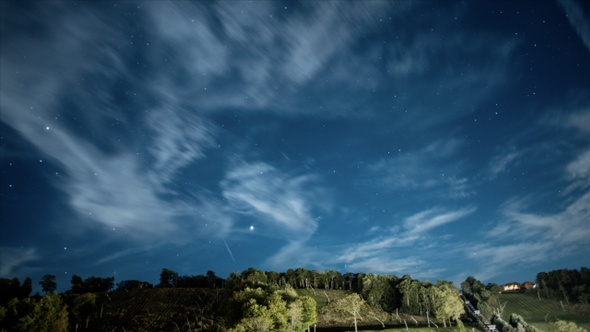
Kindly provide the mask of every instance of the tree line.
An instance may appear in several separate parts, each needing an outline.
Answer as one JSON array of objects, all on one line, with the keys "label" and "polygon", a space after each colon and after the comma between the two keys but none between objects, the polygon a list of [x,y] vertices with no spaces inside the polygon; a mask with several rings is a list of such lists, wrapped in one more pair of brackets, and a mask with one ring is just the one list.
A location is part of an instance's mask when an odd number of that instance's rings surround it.
[{"label": "tree line", "polygon": [[537,292],[538,296],[542,295],[546,297],[564,301],[568,304],[573,303],[581,303],[588,307],[590,299],[590,269],[582,266],[579,270],[575,269],[560,269],[547,272],[539,272],[536,277],[536,281],[538,286]]},{"label": "tree line", "polygon": [[197,284],[203,287],[228,287],[232,288],[249,287],[265,287],[301,289],[348,290],[361,296],[362,300],[367,302],[371,306],[377,307],[389,312],[401,312],[412,315],[426,316],[437,320],[445,326],[452,320],[458,319],[464,312],[463,304],[453,283],[446,281],[439,281],[435,284],[428,281],[421,282],[413,279],[407,274],[400,278],[393,275],[383,275],[367,273],[342,273],[331,270],[321,271],[309,270],[304,268],[290,269],[285,272],[265,271],[250,268],[239,273],[235,272],[231,274],[227,280],[216,277],[214,273],[209,271],[206,276],[183,277],[168,269],[163,269],[160,278],[160,283],[155,287],[192,287]]},{"label": "tree line", "polygon": [[[351,293],[346,299],[338,300],[334,310],[353,314],[356,322],[357,309],[369,306],[391,313],[423,316],[428,323],[447,325],[459,320],[464,311],[463,303],[455,286],[450,282],[440,280],[434,283],[412,279],[408,274],[403,276],[342,272],[331,270],[319,271],[302,268],[288,270],[284,272],[266,271],[249,268],[240,273],[232,272],[227,279],[218,277],[212,270],[202,275],[181,275],[167,268],[162,268],[157,285],[142,280],[123,280],[116,284],[114,277],[101,278],[92,276],[84,279],[77,275],[71,276],[70,289],[60,294],[54,293],[57,288],[55,275],[46,275],[38,282],[46,296],[37,295],[31,296],[33,281],[28,277],[21,283],[18,278],[6,279],[0,277],[0,331],[70,331],[87,330],[93,313],[96,319],[98,309],[102,318],[102,308],[110,292],[132,292],[138,289],[165,288],[210,288],[216,295],[218,307],[215,326],[224,326],[222,330],[243,331],[263,330],[276,331],[301,331],[315,321],[318,314],[314,298],[298,295],[297,289],[308,289],[314,292],[321,290],[343,290]],[[499,299],[501,286],[491,283],[485,284],[471,276],[459,285],[462,293],[488,321],[492,321],[504,332],[510,331],[509,326],[518,331],[536,332],[521,317],[513,316],[508,323],[501,320],[503,305]],[[577,301],[588,304],[588,293],[590,289],[590,272],[586,267],[579,270],[557,270],[537,274],[538,293],[568,301]]]},{"label": "tree line", "polygon": [[[316,320],[316,302],[311,298],[297,295],[296,289],[329,290],[344,290],[356,295],[361,303],[390,312],[427,316],[429,321],[447,325],[464,313],[456,287],[451,282],[441,281],[433,283],[414,280],[408,275],[400,276],[365,273],[343,273],[333,270],[319,271],[302,268],[288,270],[284,272],[266,271],[250,268],[238,273],[231,273],[227,279],[220,278],[212,270],[203,275],[180,275],[171,269],[162,268],[159,283],[155,285],[145,281],[135,280],[123,280],[116,284],[113,277],[102,278],[93,276],[83,279],[77,275],[71,276],[71,288],[61,294],[54,293],[57,288],[55,275],[46,275],[38,282],[46,296],[35,295],[31,297],[32,281],[29,277],[21,284],[17,278],[0,280],[0,329],[15,330],[62,331],[83,329],[88,323],[91,312],[100,306],[97,295],[114,292],[129,292],[138,289],[161,288],[209,288],[221,291],[226,299],[222,304],[226,326],[233,327],[233,331],[248,331],[257,329],[283,331],[300,330]],[[357,302],[356,297],[348,302]],[[41,327],[40,320],[46,324]]]}]

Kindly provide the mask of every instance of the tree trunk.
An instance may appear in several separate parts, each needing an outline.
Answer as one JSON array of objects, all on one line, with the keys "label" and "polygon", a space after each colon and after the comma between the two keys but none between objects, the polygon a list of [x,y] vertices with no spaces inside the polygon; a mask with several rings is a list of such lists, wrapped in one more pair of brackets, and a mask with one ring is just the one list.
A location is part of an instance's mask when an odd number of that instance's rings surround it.
[{"label": "tree trunk", "polygon": [[565,299],[567,304],[569,305],[569,300],[567,296],[567,294],[563,285],[561,284],[559,284],[559,287],[563,294],[564,298]]},{"label": "tree trunk", "polygon": [[380,322],[383,328],[385,328],[385,326],[384,322],[379,319],[375,316],[374,317],[375,319]]}]

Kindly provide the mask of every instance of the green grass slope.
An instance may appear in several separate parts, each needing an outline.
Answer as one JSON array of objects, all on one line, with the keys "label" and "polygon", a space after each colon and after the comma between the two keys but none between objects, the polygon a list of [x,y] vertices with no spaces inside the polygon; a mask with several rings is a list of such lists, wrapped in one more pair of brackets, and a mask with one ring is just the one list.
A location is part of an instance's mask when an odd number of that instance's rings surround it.
[{"label": "green grass slope", "polygon": [[533,325],[540,330],[547,332],[551,332],[551,321],[557,319],[574,322],[579,326],[584,328],[590,332],[590,320],[589,311],[580,306],[576,306],[564,304],[565,312],[559,301],[544,299],[539,300],[536,296],[533,296],[522,293],[506,293],[501,295],[501,302],[506,304],[503,314],[503,319],[508,321],[511,314],[514,313],[521,315],[527,323]]},{"label": "green grass slope", "polygon": [[296,289],[297,293],[301,296],[309,296],[316,301],[316,307],[318,311],[327,305],[329,301],[336,301],[347,296],[351,292],[340,290],[333,290],[311,289]]},{"label": "green grass slope", "polygon": [[202,329],[213,331],[217,329],[217,324],[223,300],[219,289],[182,289],[157,289],[135,290],[128,292],[119,292],[111,293],[108,298],[100,299],[104,304],[102,317],[96,317],[89,326],[89,330],[104,331],[124,330],[128,332],[133,331],[169,331]]}]

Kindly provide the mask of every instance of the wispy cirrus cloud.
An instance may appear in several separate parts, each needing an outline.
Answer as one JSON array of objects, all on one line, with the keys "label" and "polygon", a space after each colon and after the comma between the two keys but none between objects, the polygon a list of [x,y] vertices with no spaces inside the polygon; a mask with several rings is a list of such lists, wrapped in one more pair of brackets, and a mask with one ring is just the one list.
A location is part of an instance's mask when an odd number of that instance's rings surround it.
[{"label": "wispy cirrus cloud", "polygon": [[266,163],[259,162],[255,163],[243,163],[232,169],[226,174],[225,178],[221,183],[223,197],[227,200],[229,209],[238,214],[257,217],[269,228],[268,235],[281,236],[293,242],[305,241],[314,233],[318,226],[317,219],[312,215],[315,209],[329,209],[328,204],[321,194],[321,188],[314,186],[318,179],[314,176],[309,174],[297,175],[289,175]]},{"label": "wispy cirrus cloud", "polygon": [[[15,46],[2,53],[1,97],[2,121],[15,130],[40,151],[42,159],[56,166],[59,171],[47,180],[63,192],[71,209],[77,214],[82,226],[99,225],[124,232],[136,239],[159,237],[178,230],[177,220],[191,214],[189,206],[198,202],[163,199],[162,194],[172,191],[166,187],[180,169],[204,156],[204,151],[214,143],[213,133],[206,121],[176,104],[170,104],[170,98],[148,104],[146,112],[135,112],[122,106],[131,101],[121,99],[122,91],[113,91],[112,80],[138,81],[134,89],[145,92],[146,87],[129,66],[125,51],[132,48],[129,44],[119,45],[103,40],[106,34],[115,39],[124,38],[120,30],[104,21],[101,16],[88,9],[76,13],[58,3],[52,3],[53,9],[61,19],[47,28],[47,37],[32,41],[12,40]],[[146,125],[155,133],[153,140],[142,139],[140,135]],[[84,85],[85,77],[92,77],[92,87]],[[89,57],[75,56],[86,52],[91,53]],[[26,62],[22,61],[22,54],[28,54]],[[65,58],[61,51],[74,56]],[[137,136],[128,134],[135,131]]]},{"label": "wispy cirrus cloud", "polygon": [[346,267],[352,271],[371,271],[371,273],[386,274],[391,274],[399,276],[407,274],[412,276],[413,278],[432,277],[437,275],[437,271],[430,270],[427,266],[427,262],[420,258],[415,257],[399,258],[395,258],[383,255],[350,262]]},{"label": "wispy cirrus cloud", "polygon": [[590,229],[588,221],[590,218],[590,211],[587,206],[590,206],[590,193],[585,188],[585,192],[578,196],[574,194],[575,195],[563,210],[555,213],[540,214],[531,212],[527,212],[527,206],[520,204],[510,204],[503,212],[505,220],[498,225],[505,230],[502,232],[496,232],[492,234],[510,237],[526,237],[530,238],[535,237],[538,239],[552,243],[556,246],[569,246],[574,247],[580,245],[587,245],[590,237]]},{"label": "wispy cirrus cloud", "polygon": [[[428,262],[423,259],[409,258],[395,258],[400,254],[412,256],[411,252],[415,246],[420,246],[423,252],[436,242],[435,238],[429,232],[450,223],[458,221],[477,211],[475,207],[467,207],[454,210],[439,208],[434,208],[419,212],[404,219],[400,226],[394,226],[369,240],[349,246],[336,258],[337,262],[343,263],[352,268],[365,268],[376,273],[407,273],[413,271],[422,275],[427,275],[426,271],[439,271],[444,267],[437,267],[437,262]],[[375,234],[370,230],[369,235]]]},{"label": "wispy cirrus cloud", "polygon": [[15,276],[19,271],[25,267],[27,263],[36,261],[41,259],[41,256],[36,248],[32,248],[12,247],[2,246],[0,249],[0,276],[6,278],[11,278]]},{"label": "wispy cirrus cloud", "polygon": [[[556,243],[563,245],[585,244],[590,236],[590,228],[588,222],[590,218],[590,210],[586,207],[590,206],[590,150],[587,146],[584,150],[578,150],[577,156],[567,163],[562,171],[565,179],[570,182],[566,185],[564,193],[568,198],[562,210],[557,212],[543,214],[527,212],[526,200],[512,200],[516,203],[507,204],[503,212],[510,223],[517,227],[527,228],[536,233],[540,233],[544,239],[551,239]],[[573,122],[578,123],[575,127],[582,133],[586,133],[588,129],[588,124],[578,120],[588,118],[586,111],[581,112],[573,112],[565,121],[566,127],[571,126]]]},{"label": "wispy cirrus cloud", "polygon": [[504,245],[500,245],[476,243],[472,245],[464,245],[463,257],[472,259],[479,262],[478,267],[468,272],[474,275],[478,275],[488,280],[505,273],[505,270],[518,266],[522,266],[533,265],[547,262],[547,257],[553,257],[558,260],[561,257],[560,250],[557,250],[551,242],[543,241],[525,241],[527,242],[513,243]]},{"label": "wispy cirrus cloud", "polygon": [[576,31],[584,44],[590,52],[590,18],[584,8],[578,1],[574,0],[557,0],[558,4],[562,7],[571,25]]},{"label": "wispy cirrus cloud", "polygon": [[242,162],[238,164],[228,172],[221,184],[222,194],[227,204],[227,211],[236,215],[236,223],[243,218],[255,224],[254,229],[255,234],[282,239],[287,241],[276,253],[267,257],[267,263],[274,268],[283,268],[296,262],[303,264],[313,264],[309,259],[314,255],[304,255],[308,241],[318,228],[318,219],[316,213],[331,211],[330,197],[322,187],[317,176],[310,174],[292,174],[286,173],[266,163],[261,162],[249,163]]},{"label": "wispy cirrus cloud", "polygon": [[[490,278],[499,273],[498,268],[504,268],[517,264],[528,264],[547,263],[549,256],[556,260],[589,245],[590,231],[590,211],[588,207],[590,203],[590,149],[577,150],[578,154],[561,169],[566,184],[558,198],[553,195],[548,199],[565,198],[561,208],[550,212],[532,212],[539,208],[539,195],[529,195],[525,197],[512,197],[503,205],[499,211],[501,215],[495,226],[490,230],[485,232],[486,244],[472,244],[473,259],[480,261],[485,274]],[[580,112],[570,112],[567,117],[559,117],[559,121],[550,121],[554,126],[568,129],[575,128],[581,133],[587,133],[589,127],[587,122],[588,116],[586,111]],[[519,156],[510,157],[514,152],[510,152],[504,157],[512,160]],[[489,262],[495,263],[490,266]]]},{"label": "wispy cirrus cloud", "polygon": [[[384,184],[392,189],[406,189],[413,190],[420,189],[439,190],[438,192],[446,196],[450,195],[455,198],[468,197],[476,193],[469,180],[460,174],[457,169],[460,164],[455,159],[459,152],[463,142],[457,139],[435,141],[418,150],[403,153],[383,159],[369,166],[371,173],[371,179],[376,178],[380,179]],[[453,164],[445,170],[439,165]]]},{"label": "wispy cirrus cloud", "polygon": [[68,201],[72,209],[83,219],[115,229],[128,232],[134,237],[151,234],[151,236],[167,234],[176,228],[173,220],[188,213],[185,203],[164,200],[159,196],[162,187],[178,169],[199,156],[199,148],[209,143],[203,142],[199,133],[191,135],[199,135],[198,139],[192,140],[190,136],[179,137],[178,131],[162,132],[153,151],[158,162],[149,177],[142,169],[146,166],[134,151],[122,151],[114,153],[106,153],[81,137],[70,131],[67,127],[56,124],[47,129],[45,120],[27,112],[19,112],[18,108],[9,103],[15,99],[13,95],[2,101],[7,116],[2,118],[16,129],[63,171],[51,178],[51,183],[64,192],[69,197]]},{"label": "wispy cirrus cloud", "polygon": [[354,262],[361,260],[366,260],[383,255],[390,250],[394,248],[400,248],[408,246],[414,243],[418,240],[418,236],[394,232],[390,232],[391,234],[375,237],[368,241],[357,243],[347,249],[341,254],[338,256],[337,260],[348,264]]},{"label": "wispy cirrus cloud", "polygon": [[476,207],[469,207],[453,211],[448,211],[438,208],[423,211],[408,218],[404,222],[404,227],[412,234],[424,233],[430,230],[452,222],[454,222],[467,216],[476,211]]},{"label": "wispy cirrus cloud", "polygon": [[181,169],[194,162],[205,157],[205,150],[213,146],[214,142],[213,126],[202,119],[182,109],[175,109],[174,105],[169,105],[169,108],[157,111],[153,111],[148,115],[147,124],[155,133],[151,144],[147,147],[155,161],[150,177],[155,185],[165,184],[171,181],[176,173]]},{"label": "wispy cirrus cloud", "polygon": [[491,160],[489,168],[490,178],[493,179],[500,175],[508,170],[511,165],[517,162],[521,155],[521,153],[516,151],[513,149],[499,154],[498,154]]},{"label": "wispy cirrus cloud", "polygon": [[576,129],[582,133],[590,133],[590,109],[587,109],[571,114],[566,118],[564,122],[566,127],[570,127]]},{"label": "wispy cirrus cloud", "polygon": [[[325,72],[344,50],[353,48],[359,39],[376,27],[375,16],[386,10],[402,16],[413,4],[399,4],[394,7],[385,2],[355,2],[323,1],[313,6],[305,5],[291,7],[272,2],[216,3],[210,6],[188,2],[161,3],[156,2],[143,5],[158,28],[153,35],[157,44],[168,47],[175,59],[167,64],[173,68],[173,74],[163,72],[160,80],[164,94],[209,112],[235,107],[242,109],[272,111],[283,113],[302,113],[318,115],[317,110],[300,106],[300,89],[318,82],[317,77]],[[339,113],[330,108],[324,108],[320,115],[346,116],[349,112]],[[335,77],[330,85],[336,87],[346,83]],[[181,49],[185,52],[176,54],[175,50]],[[171,80],[170,76],[180,78]]]}]

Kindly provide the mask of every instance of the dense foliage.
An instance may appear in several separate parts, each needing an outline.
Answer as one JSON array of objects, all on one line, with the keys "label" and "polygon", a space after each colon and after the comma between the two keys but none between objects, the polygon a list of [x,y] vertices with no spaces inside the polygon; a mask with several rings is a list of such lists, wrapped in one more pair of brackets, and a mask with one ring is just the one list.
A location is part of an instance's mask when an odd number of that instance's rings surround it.
[{"label": "dense foliage", "polygon": [[562,269],[545,272],[541,272],[537,274],[536,281],[539,286],[539,295],[543,295],[547,297],[565,301],[568,305],[571,302],[575,302],[582,303],[588,306],[590,299],[590,269],[583,266],[580,270],[572,269]]},{"label": "dense foliage", "polygon": [[587,332],[587,330],[583,328],[578,326],[573,322],[565,321],[561,320],[557,320],[553,323],[554,331],[559,332]]}]

